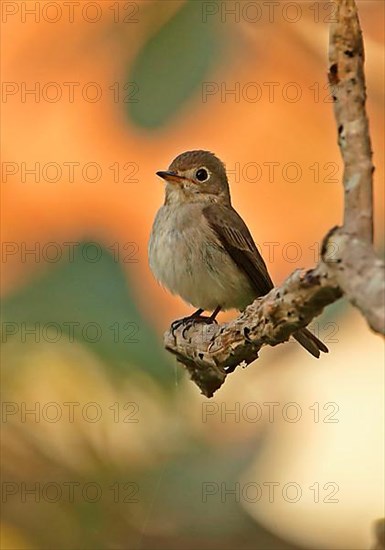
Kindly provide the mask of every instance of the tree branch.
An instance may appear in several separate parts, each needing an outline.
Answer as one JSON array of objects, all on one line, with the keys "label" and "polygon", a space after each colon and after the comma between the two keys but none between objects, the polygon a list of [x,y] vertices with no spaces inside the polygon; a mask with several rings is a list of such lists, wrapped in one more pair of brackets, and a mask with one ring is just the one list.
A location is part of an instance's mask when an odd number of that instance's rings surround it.
[{"label": "tree branch", "polygon": [[364,53],[362,35],[354,0],[337,0],[338,10],[338,21],[332,24],[330,31],[329,80],[332,88],[340,148],[344,164],[344,227],[332,229],[324,239],[320,262],[314,269],[303,272],[297,271],[291,274],[281,286],[270,291],[267,295],[256,300],[237,318],[221,325],[194,325],[185,330],[181,327],[173,333],[170,329],[164,336],[165,347],[187,368],[193,381],[197,384],[205,396],[210,397],[224,382],[228,374],[240,364],[246,365],[257,359],[260,348],[265,345],[275,346],[288,340],[293,333],[309,324],[324,308],[345,294],[352,304],[359,309],[375,332],[385,334],[385,288],[384,263],[375,256],[371,243],[373,239],[372,152],[365,107],[366,95],[364,71]]},{"label": "tree branch", "polygon": [[199,387],[206,397],[211,397],[223,383],[227,375],[242,363],[246,366],[257,358],[260,348],[265,345],[274,346],[288,340],[293,333],[309,324],[313,318],[321,313],[324,307],[332,303],[342,295],[336,281],[331,281],[327,271],[320,266],[315,269],[302,272],[298,270],[291,274],[281,286],[273,289],[265,296],[256,300],[237,318],[221,325],[209,325],[195,324],[184,330],[181,326],[174,332],[170,331],[165,334],[165,348],[177,356],[178,361],[183,363],[189,372],[192,379]]},{"label": "tree branch", "polygon": [[338,131],[340,149],[344,163],[343,183],[345,192],[344,201],[344,228],[347,233],[356,234],[363,240],[369,243],[373,242],[373,205],[372,176],[374,169],[372,162],[372,155],[368,121],[365,108],[366,96],[366,89],[364,69],[364,45],[355,0],[337,0],[338,10],[337,22],[331,24],[329,44],[329,78],[334,100],[334,110]]},{"label": "tree branch", "polygon": [[325,253],[323,257],[327,265],[329,275],[333,277],[339,287],[352,304],[359,309],[373,331],[385,335],[385,262],[376,256],[372,247],[362,240],[345,232],[343,228],[338,228],[333,231],[332,245],[330,254]]}]

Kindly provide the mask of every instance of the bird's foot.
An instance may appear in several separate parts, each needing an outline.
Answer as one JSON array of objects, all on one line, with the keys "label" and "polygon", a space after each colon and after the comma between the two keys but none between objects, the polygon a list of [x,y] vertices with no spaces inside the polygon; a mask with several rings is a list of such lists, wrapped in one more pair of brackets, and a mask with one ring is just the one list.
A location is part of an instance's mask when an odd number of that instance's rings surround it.
[{"label": "bird's foot", "polygon": [[210,316],[202,316],[203,309],[199,309],[189,316],[175,321],[171,324],[171,332],[173,336],[175,336],[174,332],[181,326],[184,326],[182,333],[182,337],[185,338],[185,332],[192,326],[196,323],[200,323],[209,325],[212,324],[217,324],[216,317],[222,307],[218,306],[217,307]]},{"label": "bird's foot", "polygon": [[171,325],[171,332],[174,337],[174,333],[179,327],[184,325],[197,317],[199,317],[202,310],[198,310],[198,311],[187,317],[182,318],[174,321]]},{"label": "bird's foot", "polygon": [[184,327],[182,331],[182,337],[185,338],[185,334],[190,328],[196,324],[204,324],[208,325],[213,324],[218,324],[216,320],[216,319],[211,316],[205,316],[199,315],[199,316],[188,318],[184,324]]},{"label": "bird's foot", "polygon": [[179,319],[175,321],[171,324],[171,332],[174,337],[175,332],[179,327],[183,326],[182,337],[185,338],[185,331],[187,330],[196,323],[209,324],[213,323],[217,324],[217,321],[211,316],[204,316],[200,314],[193,314],[193,315]]}]

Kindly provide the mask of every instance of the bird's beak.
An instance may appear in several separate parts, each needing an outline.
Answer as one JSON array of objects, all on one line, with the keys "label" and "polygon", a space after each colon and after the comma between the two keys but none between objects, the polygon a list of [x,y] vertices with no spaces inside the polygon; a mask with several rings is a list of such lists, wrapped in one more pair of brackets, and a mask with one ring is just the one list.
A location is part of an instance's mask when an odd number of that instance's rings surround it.
[{"label": "bird's beak", "polygon": [[162,178],[168,182],[175,183],[179,183],[184,179],[175,172],[171,171],[159,171],[155,174]]}]

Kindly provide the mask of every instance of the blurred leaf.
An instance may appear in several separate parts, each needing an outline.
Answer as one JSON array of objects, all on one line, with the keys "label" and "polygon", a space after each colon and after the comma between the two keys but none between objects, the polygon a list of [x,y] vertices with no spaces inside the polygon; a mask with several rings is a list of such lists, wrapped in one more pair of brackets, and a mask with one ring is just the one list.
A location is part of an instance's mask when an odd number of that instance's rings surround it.
[{"label": "blurred leaf", "polygon": [[[107,250],[102,247],[100,259],[94,263],[88,261],[84,251],[88,244],[83,243],[77,248],[72,261],[63,262],[13,295],[6,298],[2,304],[3,330],[8,330],[8,335],[3,333],[3,342],[9,340],[10,331],[15,330],[18,342],[34,343],[39,341],[58,342],[65,340],[81,342],[90,348],[118,372],[127,374],[127,366],[136,366],[145,370],[159,380],[170,382],[174,379],[173,369],[155,333],[139,312],[121,267]],[[25,331],[36,328],[36,336]]]},{"label": "blurred leaf", "polygon": [[159,31],[156,35],[150,38],[138,55],[127,80],[136,83],[138,87],[138,101],[127,104],[129,117],[140,127],[151,128],[157,128],[167,123],[171,116],[175,115],[185,102],[200,86],[209,73],[216,59],[219,59],[220,35],[217,28],[210,17],[204,23],[202,12],[203,3],[199,1],[187,1],[181,8]]},{"label": "blurred leaf", "polygon": [[[151,515],[145,521],[169,527],[180,541],[179,547],[183,549],[182,536],[189,541],[187,548],[260,548],[266,550],[294,550],[294,546],[280,539],[274,534],[268,532],[246,513],[242,503],[257,496],[255,485],[263,481],[243,477],[243,473],[255,458],[256,446],[254,441],[232,447],[212,448],[197,443],[184,454],[176,457],[165,466],[151,472],[147,471],[146,476],[139,480],[141,495]],[[211,542],[205,546],[201,545],[202,540]]]},{"label": "blurred leaf", "polygon": [[[245,515],[240,506],[235,494],[230,494],[224,503],[221,499],[221,483],[225,481],[228,488],[233,489],[239,481],[241,474],[255,457],[255,444],[240,444],[235,448],[226,447],[218,450],[202,445],[195,441],[190,449],[185,453],[168,462],[167,466],[152,475],[146,471],[146,477],[139,482],[148,500],[154,493],[154,489],[158,484],[157,502],[153,503],[155,517],[162,521],[167,522],[166,514],[172,517],[174,522],[184,534],[197,532],[197,524],[201,533],[215,533],[220,523],[222,533],[228,534],[246,527],[243,520]],[[188,495],[188,507],[184,504]],[[224,452],[227,459],[223,460]]]}]

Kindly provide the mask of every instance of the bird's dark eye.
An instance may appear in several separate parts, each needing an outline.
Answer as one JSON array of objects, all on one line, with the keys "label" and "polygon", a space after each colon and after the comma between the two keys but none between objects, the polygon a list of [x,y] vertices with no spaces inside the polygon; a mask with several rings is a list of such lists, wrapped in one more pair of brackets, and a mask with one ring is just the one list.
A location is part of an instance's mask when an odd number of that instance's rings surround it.
[{"label": "bird's dark eye", "polygon": [[196,173],[196,179],[201,182],[202,182],[206,181],[209,177],[208,171],[204,168],[199,168]]}]

